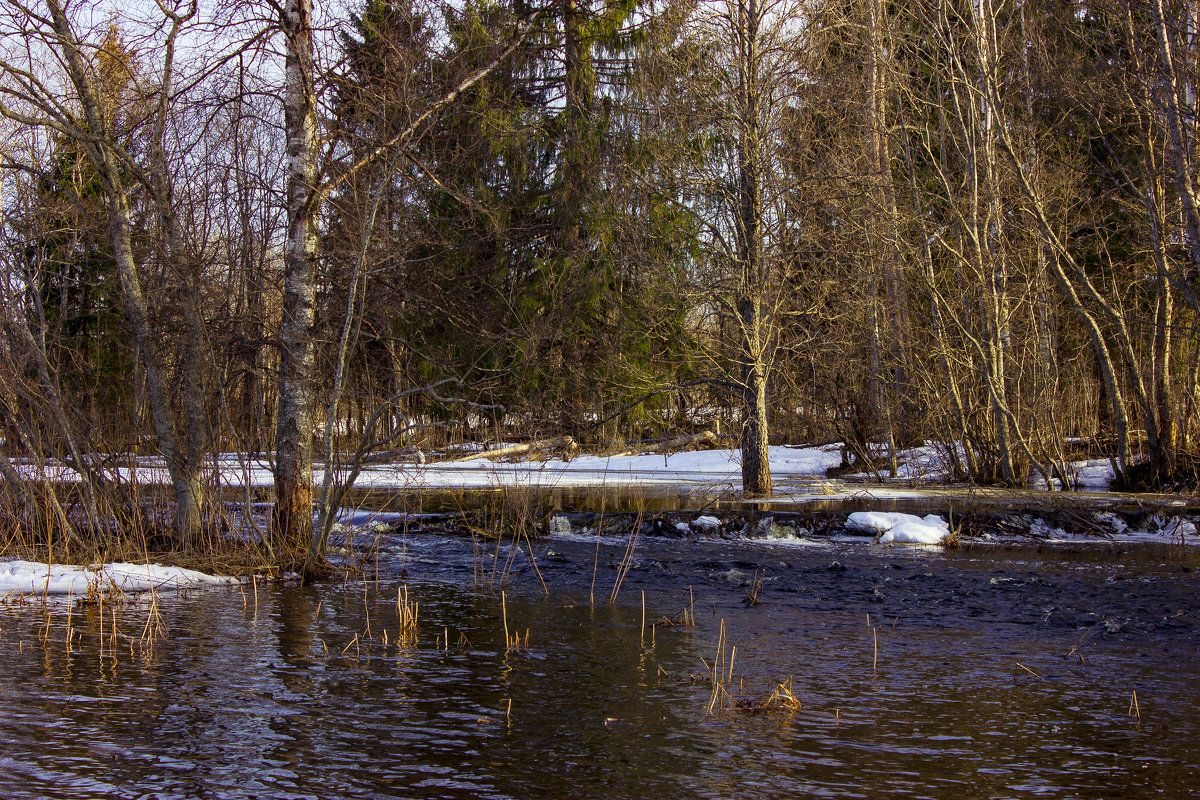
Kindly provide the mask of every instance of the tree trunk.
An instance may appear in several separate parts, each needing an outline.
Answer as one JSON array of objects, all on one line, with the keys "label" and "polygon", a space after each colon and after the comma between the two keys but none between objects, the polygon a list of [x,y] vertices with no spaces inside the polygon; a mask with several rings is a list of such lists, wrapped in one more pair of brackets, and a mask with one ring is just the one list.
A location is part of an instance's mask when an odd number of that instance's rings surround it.
[{"label": "tree trunk", "polygon": [[740,379],[742,394],[742,426],[741,445],[743,492],[746,496],[769,496],[772,490],[768,450],[767,379],[770,338],[769,322],[764,308],[769,276],[763,252],[763,208],[762,193],[763,165],[761,133],[761,102],[759,37],[760,11],[757,0],[739,0],[736,11],[739,82],[737,99],[738,127],[738,213],[735,225],[735,235],[740,271],[738,306]]},{"label": "tree trunk", "polygon": [[987,333],[988,379],[991,384],[992,416],[1000,458],[1001,478],[1006,485],[1015,485],[1017,478],[1013,457],[1013,429],[1006,413],[1008,388],[1007,354],[1010,347],[1008,324],[1009,312],[1007,255],[1001,228],[1004,218],[999,192],[996,144],[997,111],[982,89],[991,78],[995,57],[995,13],[989,0],[975,0],[973,24],[980,94],[984,96],[982,109],[967,105],[980,115],[977,125],[982,148],[971,146],[974,162],[973,177],[976,214],[982,199],[982,217],[975,216],[973,236],[977,254],[979,275],[983,275],[988,289],[986,309],[983,318]]},{"label": "tree trunk", "polygon": [[[878,317],[878,298],[874,277],[877,265],[872,263],[872,349],[874,382],[888,450],[890,474],[895,475],[897,468],[895,421],[899,425],[901,437],[907,440],[913,437],[911,411],[914,399],[909,382],[908,354],[905,344],[909,336],[902,264],[897,244],[900,236],[897,205],[892,178],[887,109],[888,86],[886,65],[891,51],[886,36],[886,11],[882,0],[868,0],[867,26],[870,40],[866,105],[867,109],[869,168],[872,173],[871,189],[874,217],[867,232],[871,240],[870,257],[877,262],[883,285],[883,310],[888,323],[887,351],[890,362],[885,370],[891,374],[891,392],[884,382],[885,366],[882,361],[881,326]],[[890,397],[899,398],[899,413],[893,416]]]},{"label": "tree trunk", "polygon": [[[127,323],[132,331],[145,374],[147,397],[150,406],[158,447],[164,458],[174,491],[177,505],[174,525],[176,545],[187,546],[199,529],[203,496],[199,478],[199,461],[190,462],[180,450],[176,420],[164,371],[155,346],[155,337],[150,327],[149,312],[132,246],[132,223],[126,190],[121,178],[121,167],[110,145],[100,102],[100,92],[82,54],[78,40],[58,2],[51,0],[48,4],[55,32],[82,109],[88,132],[94,137],[80,142],[95,170],[105,193],[108,232],[119,282]],[[169,89],[167,85],[161,88],[164,104]]]},{"label": "tree trunk", "polygon": [[1191,117],[1186,83],[1177,64],[1177,58],[1164,0],[1153,0],[1154,16],[1162,66],[1162,88],[1167,108],[1165,119],[1170,144],[1171,174],[1181,201],[1185,225],[1187,251],[1193,267],[1200,266],[1200,203],[1194,178],[1194,166],[1193,147],[1186,120]]},{"label": "tree trunk", "polygon": [[1156,303],[1153,318],[1152,372],[1150,390],[1153,397],[1156,425],[1155,435],[1148,443],[1153,445],[1150,452],[1151,465],[1156,481],[1166,480],[1175,470],[1175,422],[1170,387],[1170,366],[1172,347],[1172,325],[1174,309],[1164,232],[1166,216],[1162,203],[1163,192],[1158,172],[1148,172],[1147,177],[1155,189],[1143,199],[1151,222],[1152,238],[1157,274],[1155,284]]},{"label": "tree trunk", "polygon": [[187,261],[180,224],[174,203],[173,188],[166,152],[165,132],[173,83],[174,45],[185,18],[168,11],[172,23],[167,37],[154,137],[151,145],[155,198],[162,230],[160,247],[168,268],[180,273],[186,290],[182,303],[184,341],[180,406],[183,417],[182,441],[177,456],[179,474],[171,476],[176,488],[177,511],[174,528],[177,547],[188,548],[201,532],[205,492],[202,476],[203,461],[209,446],[209,431],[203,379],[204,341],[205,336],[202,312],[198,301],[200,277]]},{"label": "tree trunk", "polygon": [[773,485],[769,462],[768,436],[767,389],[766,368],[760,360],[745,363],[742,379],[743,385],[743,413],[741,441],[741,464],[743,495],[749,497],[768,497],[772,495]]},{"label": "tree trunk", "polygon": [[[1167,250],[1167,214],[1165,208],[1165,188],[1162,184],[1163,176],[1171,174],[1182,205],[1183,227],[1181,238],[1187,245],[1185,249],[1193,265],[1200,264],[1200,212],[1197,208],[1192,165],[1193,144],[1184,120],[1189,106],[1185,80],[1180,80],[1162,0],[1155,0],[1155,13],[1161,56],[1165,70],[1164,88],[1167,96],[1167,122],[1171,171],[1158,163],[1147,125],[1143,122],[1144,173],[1151,190],[1142,193],[1151,229],[1156,267],[1153,361],[1150,391],[1153,397],[1157,428],[1149,439],[1151,464],[1157,481],[1166,480],[1176,469],[1176,437],[1174,413],[1170,390],[1170,362],[1172,347],[1173,294]],[[1153,108],[1148,87],[1143,90],[1143,101],[1147,110]]]},{"label": "tree trunk", "polygon": [[284,256],[284,292],[281,330],[276,444],[274,534],[278,543],[299,547],[307,545],[313,534],[313,486],[312,463],[314,402],[314,377],[315,259],[317,242],[312,205],[317,157],[311,0],[286,0],[280,22],[286,42],[284,121],[288,162],[287,189],[287,229]]},{"label": "tree trunk", "polygon": [[493,459],[538,452],[557,452],[569,454],[578,449],[573,436],[565,435],[543,440],[535,440],[530,442],[502,447],[490,450],[481,450],[457,459],[450,459],[448,463],[461,463],[484,459]]},{"label": "tree trunk", "polygon": [[189,464],[180,449],[175,416],[148,320],[148,309],[132,251],[129,211],[123,190],[109,179],[103,178],[109,197],[109,229],[128,323],[133,331],[137,348],[145,373],[146,390],[159,449],[165,460],[177,504],[174,525],[176,546],[188,547],[200,529],[203,492],[200,485],[198,464]]},{"label": "tree trunk", "polygon": [[583,201],[586,194],[587,144],[585,135],[591,108],[590,47],[584,39],[584,9],[580,9],[578,0],[561,0],[564,43],[564,67],[566,128],[564,139],[562,192],[563,196],[562,244],[568,258],[574,258],[579,252],[583,233],[582,228]]}]

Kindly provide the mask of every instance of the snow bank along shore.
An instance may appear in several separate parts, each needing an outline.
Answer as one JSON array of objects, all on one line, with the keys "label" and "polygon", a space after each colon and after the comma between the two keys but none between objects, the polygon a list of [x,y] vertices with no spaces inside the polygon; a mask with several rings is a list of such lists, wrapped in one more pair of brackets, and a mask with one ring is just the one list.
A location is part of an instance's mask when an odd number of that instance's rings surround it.
[{"label": "snow bank along shore", "polygon": [[[740,490],[740,453],[735,448],[665,453],[607,455],[580,455],[567,459],[512,461],[481,456],[469,461],[426,461],[422,458],[366,464],[355,484],[360,488],[385,490],[587,487],[612,487],[698,486]],[[820,480],[843,462],[840,444],[813,446],[782,445],[769,447],[769,466],[778,487],[786,493],[789,480]],[[274,479],[268,462],[247,457],[243,454],[227,453],[215,458],[219,484],[228,487],[271,487]],[[931,445],[902,452],[897,481],[935,484],[949,479],[942,451]],[[1081,461],[1070,466],[1079,489],[1106,490],[1114,477],[1107,461]],[[169,484],[169,477],[160,458],[138,457],[119,470],[124,478],[146,484]],[[75,480],[75,473],[63,465],[43,467],[44,472],[57,480]],[[880,476],[865,473],[842,478],[872,480]],[[18,465],[28,475],[39,469],[31,464]],[[313,478],[319,485],[323,476],[318,467]]]},{"label": "snow bank along shore", "polygon": [[168,591],[218,585],[230,585],[242,582],[240,578],[212,575],[188,569],[149,564],[114,563],[91,566],[77,566],[13,560],[0,563],[0,600],[20,602],[51,597],[70,597],[82,599],[101,593],[105,595],[136,594],[154,591]]},{"label": "snow bank along shore", "polygon": [[880,544],[911,544],[942,545],[950,532],[948,523],[938,515],[930,514],[922,517],[909,514],[868,511],[870,512],[856,512],[849,515],[846,525],[847,529],[876,534]]}]

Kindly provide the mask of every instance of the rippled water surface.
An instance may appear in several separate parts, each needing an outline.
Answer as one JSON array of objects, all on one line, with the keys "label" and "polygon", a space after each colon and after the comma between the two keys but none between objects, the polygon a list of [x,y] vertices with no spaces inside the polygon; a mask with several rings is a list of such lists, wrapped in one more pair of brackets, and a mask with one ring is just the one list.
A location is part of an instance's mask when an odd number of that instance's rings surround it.
[{"label": "rippled water surface", "polygon": [[[165,635],[151,645],[142,636],[154,614],[145,604],[116,608],[1,609],[0,796],[11,798],[400,797],[626,798],[763,797],[1188,797],[1200,794],[1200,607],[1191,550],[1080,548],[1074,552],[987,549],[941,553],[846,544],[807,546],[641,540],[628,559],[626,542],[563,538],[534,543],[540,579],[524,543],[518,551],[454,537],[417,534],[382,538],[379,560],[362,581],[195,592],[159,601]],[[789,678],[802,707],[794,711],[709,713],[711,666],[723,620],[733,655],[731,690],[748,699]],[[404,586],[420,607],[416,639],[398,636],[396,594]],[[528,638],[528,648],[505,652],[504,624]],[[764,578],[758,606],[745,602],[756,572]],[[687,609],[694,611],[696,627],[663,625]]]}]

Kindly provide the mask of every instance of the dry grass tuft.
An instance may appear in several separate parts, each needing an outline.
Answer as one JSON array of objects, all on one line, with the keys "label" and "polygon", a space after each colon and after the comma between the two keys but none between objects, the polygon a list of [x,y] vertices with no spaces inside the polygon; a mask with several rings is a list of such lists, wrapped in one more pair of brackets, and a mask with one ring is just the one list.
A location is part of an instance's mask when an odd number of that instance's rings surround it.
[{"label": "dry grass tuft", "polygon": [[158,640],[166,638],[166,628],[159,609],[159,597],[157,591],[151,590],[146,622],[143,628],[139,641],[143,648],[152,647]]},{"label": "dry grass tuft", "polygon": [[397,643],[410,642],[416,639],[419,629],[418,623],[419,605],[416,601],[410,600],[406,585],[399,588],[397,596],[398,628]]},{"label": "dry grass tuft", "polygon": [[757,606],[761,601],[761,595],[763,587],[763,575],[760,570],[756,570],[744,601],[749,607]]},{"label": "dry grass tuft", "polygon": [[528,649],[529,643],[530,631],[527,627],[523,640],[519,631],[515,633],[510,633],[507,617],[506,598],[506,594],[502,591],[501,595],[502,603],[502,619],[504,631],[505,645],[506,652],[514,652],[523,649]]},{"label": "dry grass tuft", "polygon": [[792,690],[792,678],[778,684],[772,690],[757,697],[741,694],[743,679],[739,679],[737,686],[738,692],[734,693],[735,663],[737,651],[736,646],[730,646],[726,634],[725,620],[721,620],[716,650],[712,664],[701,659],[706,668],[705,679],[710,685],[709,701],[706,710],[706,716],[717,716],[728,712],[748,714],[779,712],[793,712],[803,707]]},{"label": "dry grass tuft", "polygon": [[696,624],[694,610],[694,594],[691,586],[689,586],[689,606],[681,611],[676,617],[662,617],[654,624],[666,627],[679,627],[694,628]]},{"label": "dry grass tuft", "polygon": [[775,712],[793,712],[802,708],[802,704],[794,694],[792,690],[792,677],[780,683],[771,691],[755,698],[735,698],[732,706],[732,710],[743,713],[752,714]]}]

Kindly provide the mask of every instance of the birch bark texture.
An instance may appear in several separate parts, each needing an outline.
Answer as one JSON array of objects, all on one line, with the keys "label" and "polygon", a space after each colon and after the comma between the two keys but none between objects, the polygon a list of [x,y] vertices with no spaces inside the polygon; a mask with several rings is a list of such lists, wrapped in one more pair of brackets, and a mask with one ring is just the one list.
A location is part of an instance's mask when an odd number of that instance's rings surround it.
[{"label": "birch bark texture", "polygon": [[312,5],[311,0],[285,0],[279,22],[285,41],[284,121],[287,159],[286,209],[287,223],[284,256],[284,290],[280,338],[273,531],[277,544],[299,548],[307,545],[313,534],[313,478],[312,467],[315,390],[315,357],[313,337],[315,310],[317,236],[315,226],[316,202],[315,186],[318,158]]}]

